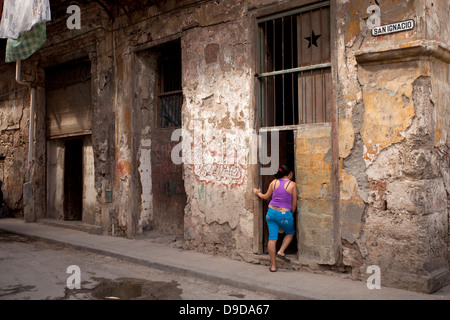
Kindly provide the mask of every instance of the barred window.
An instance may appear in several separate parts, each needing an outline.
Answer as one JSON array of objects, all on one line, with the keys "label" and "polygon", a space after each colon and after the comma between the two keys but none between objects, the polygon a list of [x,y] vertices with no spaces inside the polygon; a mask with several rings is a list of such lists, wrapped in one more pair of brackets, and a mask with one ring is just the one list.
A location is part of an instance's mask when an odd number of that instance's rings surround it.
[{"label": "barred window", "polygon": [[331,122],[331,70],[330,47],[330,15],[329,0],[297,9],[287,12],[258,19],[259,39],[259,72],[258,77],[260,85],[258,113],[261,127],[285,126],[312,123]]},{"label": "barred window", "polygon": [[159,91],[158,95],[159,99],[159,106],[158,127],[163,128],[176,127],[180,127],[182,118],[181,111],[183,100],[182,87],[181,50],[179,46],[172,45],[161,52],[161,55],[159,67],[160,71],[159,84]]}]

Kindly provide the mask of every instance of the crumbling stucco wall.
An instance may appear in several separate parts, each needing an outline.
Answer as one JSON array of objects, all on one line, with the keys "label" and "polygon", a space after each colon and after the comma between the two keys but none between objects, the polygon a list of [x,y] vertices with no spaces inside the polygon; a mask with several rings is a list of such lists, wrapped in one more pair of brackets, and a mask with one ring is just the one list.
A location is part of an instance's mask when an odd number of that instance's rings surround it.
[{"label": "crumbling stucco wall", "polygon": [[156,102],[155,91],[158,74],[157,73],[157,54],[153,51],[144,51],[136,54],[135,65],[136,76],[135,81],[135,104],[141,111],[141,116],[137,118],[139,128],[141,128],[139,148],[138,151],[138,162],[141,191],[140,212],[138,226],[138,233],[143,233],[146,228],[150,225],[153,220],[153,199],[152,178],[151,155],[152,146],[151,125],[154,121]]},{"label": "crumbling stucco wall", "polygon": [[246,191],[248,187],[248,157],[242,157],[238,154],[249,149],[250,133],[252,114],[251,109],[253,92],[251,67],[252,59],[249,39],[252,35],[249,20],[242,19],[205,28],[196,28],[189,31],[183,41],[183,87],[185,98],[183,121],[183,128],[193,139],[192,152],[200,151],[185,168],[185,178],[188,203],[185,214],[185,240],[195,246],[204,245],[209,249],[224,253],[228,251],[252,252],[251,241],[253,234],[253,223],[246,199]]},{"label": "crumbling stucco wall", "polygon": [[254,231],[253,197],[251,192],[253,177],[249,177],[249,148],[254,127],[254,62],[254,20],[245,15],[251,7],[252,11],[266,4],[258,1],[230,1],[222,3],[206,2],[193,6],[179,7],[168,14],[162,11],[159,16],[137,23],[141,32],[133,35],[137,49],[135,67],[140,80],[135,83],[135,97],[134,104],[140,117],[136,117],[136,135],[139,172],[137,176],[141,197],[138,207],[139,216],[138,233],[152,225],[153,213],[151,202],[159,191],[150,189],[148,182],[152,175],[150,165],[152,161],[150,150],[155,147],[150,135],[155,113],[151,114],[152,106],[156,106],[154,95],[155,80],[151,75],[156,76],[156,63],[152,53],[154,47],[177,38],[181,39],[183,90],[184,97],[182,125],[184,141],[189,140],[189,151],[193,154],[183,163],[183,173],[187,199],[184,214],[184,235],[186,247],[238,257],[251,260],[253,251]]},{"label": "crumbling stucco wall", "polygon": [[[446,239],[448,235],[448,218],[446,182],[448,175],[448,138],[441,132],[448,132],[448,105],[448,85],[443,82],[448,76],[448,49],[444,49],[447,40],[437,31],[442,19],[448,19],[448,6],[427,1],[377,1],[382,25],[409,19],[415,19],[416,28],[412,31],[376,37],[371,36],[368,23],[374,11],[366,11],[370,5],[377,5],[372,1],[339,1],[338,28],[338,76],[339,142],[341,163],[340,176],[340,209],[343,264],[352,267],[353,276],[364,279],[368,265],[378,265],[381,269],[381,276],[383,284],[421,291],[431,292],[445,284],[449,269]],[[448,28],[444,27],[440,31],[446,34]],[[442,44],[430,40],[445,40]]]},{"label": "crumbling stucco wall", "polygon": [[28,145],[27,142],[28,133],[30,93],[28,88],[15,83],[15,65],[4,65],[0,67],[0,79],[2,79],[0,86],[0,154],[6,157],[4,163],[0,164],[0,179],[3,183],[2,190],[4,197],[4,201],[8,209],[10,214],[23,215],[23,202],[22,191],[23,183],[26,182],[27,158]]},{"label": "crumbling stucco wall", "polygon": [[[247,133],[252,126],[253,76],[249,66],[252,62],[250,21],[242,16],[246,7],[237,1],[225,3],[207,2],[192,6],[187,2],[176,5],[167,3],[165,7],[148,9],[150,18],[136,15],[132,25],[127,26],[116,34],[117,39],[129,46],[116,55],[134,55],[133,71],[137,76],[133,85],[134,98],[130,117],[131,121],[132,150],[136,152],[136,167],[131,166],[129,177],[134,177],[141,199],[136,203],[135,232],[140,233],[153,226],[154,215],[152,203],[155,196],[165,190],[152,190],[152,148],[158,147],[151,135],[155,125],[157,66],[157,46],[181,38],[183,90],[184,99],[183,110],[183,135],[192,137],[198,145],[192,145],[192,149],[201,149],[205,156],[205,162],[186,161],[183,165],[184,179],[187,198],[184,221],[184,230],[187,246],[193,248],[210,247],[206,249],[227,253],[241,251],[252,252],[251,241],[253,234],[252,214],[248,212],[250,202],[244,193],[248,186],[246,160],[234,158],[235,163],[226,164],[223,155],[223,147],[231,143],[226,138],[240,141],[234,147],[237,153],[248,150],[249,138],[238,136]],[[115,21],[116,25],[125,25],[126,19]],[[215,158],[210,162],[207,157]],[[130,51],[130,46],[137,46]]]},{"label": "crumbling stucco wall", "polygon": [[[258,216],[252,189],[260,174],[248,161],[255,121],[256,18],[313,3],[312,0],[290,1],[201,1],[165,1],[130,14],[119,14],[113,19],[96,3],[82,4],[82,30],[67,30],[65,13],[56,17],[48,27],[49,38],[44,47],[24,64],[24,75],[39,87],[35,149],[33,170],[35,203],[43,207],[45,172],[51,168],[52,154],[46,153],[44,68],[88,56],[92,67],[91,87],[93,112],[92,144],[94,175],[90,181],[96,192],[89,195],[90,211],[89,223],[101,225],[105,234],[133,237],[146,231],[154,221],[153,200],[157,195],[152,188],[152,130],[155,120],[155,90],[157,79],[157,60],[151,48],[179,38],[182,52],[183,123],[184,137],[188,138],[192,157],[182,165],[187,198],[184,213],[184,237],[188,248],[222,254],[251,261],[260,236],[255,227]],[[299,181],[300,207],[309,209],[299,236],[314,254],[319,253],[318,263],[351,271],[354,278],[365,279],[368,265],[380,265],[382,284],[429,292],[441,287],[448,272],[448,235],[450,192],[449,163],[450,131],[449,98],[449,10],[447,1],[417,0],[332,0],[332,71],[335,78],[334,97],[339,117],[337,135],[339,147],[339,202],[335,203],[332,187],[334,176],[328,176],[329,163],[309,167],[301,160],[307,149],[297,149],[296,164],[305,171],[311,168],[322,174],[320,181],[310,174]],[[15,98],[0,99],[0,154],[6,154],[4,192],[8,207],[19,212],[23,209],[22,185],[25,180],[29,103],[29,93],[25,90],[17,93]],[[414,18],[416,25],[413,30],[372,38],[369,27],[378,11],[381,24]],[[1,65],[0,93],[14,91],[14,69],[12,65]],[[317,146],[321,158],[331,162],[330,147],[334,140],[324,139]],[[299,129],[296,139],[312,145]],[[340,224],[332,220],[332,209],[339,212]],[[321,129],[333,134],[326,125],[314,133],[323,138]],[[47,217],[45,209],[41,208],[37,217]],[[300,264],[308,264],[307,257],[300,256]],[[335,243],[335,234],[340,234],[341,244]]]},{"label": "crumbling stucco wall", "polygon": [[[30,88],[26,85],[20,85],[15,81],[16,73],[15,63],[0,65],[0,154],[6,157],[1,170],[4,170],[0,179],[4,179],[2,189],[9,216],[23,217],[30,222],[35,220],[37,216],[42,217],[45,211],[45,202],[39,200],[45,197],[45,189],[33,190],[29,186],[26,200],[24,194],[24,185],[28,180],[28,149],[30,114]],[[45,176],[41,168],[45,168],[45,144],[39,143],[35,137],[33,149],[33,159],[30,170],[30,177],[35,185],[45,185]],[[22,63],[21,74],[21,80],[29,83],[39,77],[39,73],[32,61],[26,61]],[[33,115],[34,123],[34,134],[38,137],[43,134],[45,129],[43,116],[39,114]],[[45,96],[42,86],[36,84],[35,106],[40,106],[44,104]],[[28,203],[32,204],[30,210],[24,211],[24,206]]]}]

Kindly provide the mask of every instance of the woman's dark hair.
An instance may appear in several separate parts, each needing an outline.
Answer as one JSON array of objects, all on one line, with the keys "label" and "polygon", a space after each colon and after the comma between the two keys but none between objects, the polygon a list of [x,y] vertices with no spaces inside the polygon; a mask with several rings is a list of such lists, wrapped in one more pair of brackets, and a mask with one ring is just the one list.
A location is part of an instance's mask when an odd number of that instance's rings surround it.
[{"label": "woman's dark hair", "polygon": [[286,165],[282,165],[274,175],[276,179],[279,179],[283,177],[283,176],[287,176],[291,171],[289,167]]}]

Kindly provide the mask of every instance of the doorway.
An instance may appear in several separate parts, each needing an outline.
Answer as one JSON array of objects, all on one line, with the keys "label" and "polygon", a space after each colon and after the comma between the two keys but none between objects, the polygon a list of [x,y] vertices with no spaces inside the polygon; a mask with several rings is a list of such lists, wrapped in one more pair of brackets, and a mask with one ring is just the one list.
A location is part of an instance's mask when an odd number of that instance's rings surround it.
[{"label": "doorway", "polygon": [[47,218],[62,220],[81,220],[85,223],[95,223],[95,203],[96,203],[94,158],[92,146],[92,113],[91,88],[91,61],[86,57],[45,68],[45,106],[47,148],[46,153],[47,157],[46,172],[47,179],[46,196]]},{"label": "doorway", "polygon": [[[295,182],[295,147],[294,134],[293,130],[288,130],[284,131],[279,131],[279,162],[280,166],[284,164],[288,166],[294,173],[293,181]],[[263,230],[262,234],[263,252],[268,254],[268,228],[266,220],[266,214],[270,200],[263,202],[262,208]],[[294,212],[294,223],[296,230],[296,235],[291,243],[285,252],[287,254],[297,254],[297,237],[298,233],[297,220],[297,214]],[[262,193],[266,192],[270,184],[274,179],[274,175],[262,175]],[[278,252],[285,234],[284,232],[278,234],[277,249]],[[271,132],[268,132],[267,139],[268,146],[267,150],[271,150]],[[273,155],[267,155],[271,157]]]},{"label": "doorway", "polygon": [[151,173],[153,196],[153,216],[152,229],[156,230],[162,234],[182,236],[184,232],[184,212],[186,204],[186,195],[183,174],[183,164],[174,164],[171,157],[172,150],[178,143],[172,141],[172,132],[182,127],[182,104],[183,106],[181,43],[179,39],[172,42],[166,43],[154,49],[156,56],[157,79],[155,100],[155,122],[152,129],[151,156]]},{"label": "doorway", "polygon": [[82,220],[83,185],[83,140],[78,138],[79,139],[70,139],[65,141],[65,150],[64,181],[64,220]]}]

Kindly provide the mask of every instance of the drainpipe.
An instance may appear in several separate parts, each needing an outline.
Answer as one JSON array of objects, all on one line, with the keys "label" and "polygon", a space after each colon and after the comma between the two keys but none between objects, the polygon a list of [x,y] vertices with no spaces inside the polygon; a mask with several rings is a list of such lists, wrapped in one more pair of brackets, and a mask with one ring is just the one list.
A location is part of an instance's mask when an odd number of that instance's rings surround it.
[{"label": "drainpipe", "polygon": [[27,182],[30,183],[32,182],[32,175],[31,173],[33,152],[34,140],[34,114],[35,104],[36,88],[31,87],[31,82],[23,81],[21,79],[21,60],[16,61],[16,82],[21,85],[25,85],[30,87],[31,91],[30,119],[29,132],[29,144],[28,151],[27,174]]},{"label": "drainpipe", "polygon": [[21,62],[20,60],[16,62],[16,82],[21,85],[25,85],[29,87],[31,91],[30,95],[30,111],[29,134],[28,159],[27,166],[27,181],[23,187],[24,211],[24,216],[25,222],[33,222],[36,220],[34,206],[34,202],[32,182],[32,165],[33,157],[34,135],[34,114],[35,104],[36,88],[32,87],[32,82],[24,81],[21,80]]}]

